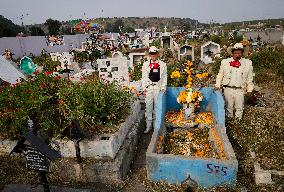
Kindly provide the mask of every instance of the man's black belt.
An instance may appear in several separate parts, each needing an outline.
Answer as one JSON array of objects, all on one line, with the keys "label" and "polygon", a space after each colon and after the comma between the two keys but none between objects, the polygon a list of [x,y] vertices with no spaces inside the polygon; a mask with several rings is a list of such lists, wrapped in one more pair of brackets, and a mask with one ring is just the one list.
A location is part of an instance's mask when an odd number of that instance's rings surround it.
[{"label": "man's black belt", "polygon": [[152,83],[149,85],[145,87],[148,88],[150,86],[154,86],[158,84],[159,83]]},{"label": "man's black belt", "polygon": [[227,88],[238,89],[242,89],[242,87],[231,86],[225,85],[222,87]]}]

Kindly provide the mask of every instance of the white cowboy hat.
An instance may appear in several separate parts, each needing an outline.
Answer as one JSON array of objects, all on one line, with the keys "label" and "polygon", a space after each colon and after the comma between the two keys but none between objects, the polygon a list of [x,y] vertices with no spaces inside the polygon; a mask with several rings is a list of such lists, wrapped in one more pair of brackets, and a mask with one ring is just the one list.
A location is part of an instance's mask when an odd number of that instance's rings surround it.
[{"label": "white cowboy hat", "polygon": [[233,47],[229,47],[227,50],[230,55],[232,55],[233,51],[236,50],[243,50],[244,54],[245,55],[246,55],[244,47],[242,43],[236,43]]},{"label": "white cowboy hat", "polygon": [[151,46],[149,49],[149,53],[158,53],[159,51],[155,46]]}]

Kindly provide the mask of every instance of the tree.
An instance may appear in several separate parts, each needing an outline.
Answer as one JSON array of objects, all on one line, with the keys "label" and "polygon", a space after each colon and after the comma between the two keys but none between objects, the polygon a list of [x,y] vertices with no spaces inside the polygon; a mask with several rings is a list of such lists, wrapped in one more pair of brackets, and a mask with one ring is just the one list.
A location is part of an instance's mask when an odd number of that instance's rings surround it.
[{"label": "tree", "polygon": [[124,34],[125,33],[129,32],[127,33],[131,33],[135,32],[135,29],[133,27],[129,26],[125,26],[123,29]]},{"label": "tree", "polygon": [[3,16],[1,14],[0,17],[0,37],[13,37],[17,35],[17,34],[21,32],[25,32],[24,28],[14,24],[11,20],[9,20]]},{"label": "tree", "polygon": [[35,26],[33,26],[29,28],[30,32],[30,35],[33,36],[45,36],[45,34],[43,30],[39,27]]},{"label": "tree", "polygon": [[113,32],[118,32],[116,33],[120,32],[122,32],[120,31],[124,28],[124,24],[122,20],[120,19],[119,19],[115,21],[112,26],[113,28]]},{"label": "tree", "polygon": [[50,36],[51,35],[58,35],[60,30],[61,25],[60,21],[56,20],[54,20],[50,18],[49,20],[48,18],[44,24],[48,28]]}]

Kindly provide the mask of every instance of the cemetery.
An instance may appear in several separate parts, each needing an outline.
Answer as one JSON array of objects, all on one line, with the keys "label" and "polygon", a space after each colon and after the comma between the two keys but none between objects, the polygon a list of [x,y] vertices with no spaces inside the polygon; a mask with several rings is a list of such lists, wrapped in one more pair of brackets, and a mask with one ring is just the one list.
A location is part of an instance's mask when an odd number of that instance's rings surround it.
[{"label": "cemetery", "polygon": [[[79,34],[17,37],[0,37],[0,44],[0,89],[0,181],[0,188],[14,183],[30,185],[35,182],[45,191],[52,191],[54,186],[85,187],[91,185],[104,187],[113,191],[135,191],[132,185],[143,186],[143,191],[260,191],[264,190],[277,191],[283,190],[283,153],[279,147],[283,142],[283,108],[284,48],[281,41],[265,42],[260,39],[248,40],[251,33],[230,31],[223,33],[209,29],[185,31],[175,31],[167,28],[156,30],[135,29],[134,32],[105,32],[105,23],[94,20],[80,20],[72,25],[71,30]],[[235,69],[243,69],[247,60],[252,61],[253,72],[248,70],[242,73],[242,78],[253,78],[254,89],[243,93],[244,111],[241,119],[228,116],[228,99],[223,89],[245,89],[234,85],[225,84],[220,88],[216,83],[221,73],[233,74]],[[222,68],[226,59],[232,57],[230,50],[242,50],[243,57],[238,64],[235,60],[229,62],[228,68]],[[149,101],[147,95],[154,92],[151,118],[152,127],[148,131],[149,115]],[[161,83],[161,78],[166,78],[165,91]],[[166,64],[165,71],[162,70],[162,63]],[[227,80],[224,75],[222,83]],[[8,166],[13,163],[13,168]]]}]

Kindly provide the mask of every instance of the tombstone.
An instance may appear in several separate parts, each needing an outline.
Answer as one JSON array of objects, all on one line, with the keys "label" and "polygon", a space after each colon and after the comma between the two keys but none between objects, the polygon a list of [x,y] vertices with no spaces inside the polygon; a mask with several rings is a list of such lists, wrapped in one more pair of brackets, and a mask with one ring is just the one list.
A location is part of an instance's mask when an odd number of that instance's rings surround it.
[{"label": "tombstone", "polygon": [[143,36],[142,41],[142,42],[145,47],[149,47],[150,43],[150,35],[151,34],[147,33]]},{"label": "tombstone", "polygon": [[119,59],[119,58],[123,58],[124,57],[122,52],[118,51],[117,51],[112,54],[112,58]]},{"label": "tombstone", "polygon": [[54,53],[50,53],[50,54],[52,61],[59,61],[59,60],[62,55],[58,52]]},{"label": "tombstone", "polygon": [[[38,172],[40,177],[41,182],[42,186],[43,184],[44,192],[50,192],[49,183],[48,184],[47,174],[49,171],[49,167],[50,161],[54,161],[60,158],[61,156],[59,152],[49,147],[43,138],[38,135],[35,130],[31,129],[30,131],[24,135],[20,137],[20,138],[16,145],[10,153],[9,155],[10,155],[15,152],[16,153],[23,153],[26,159],[26,167],[30,170],[34,170]],[[28,123],[31,128],[33,123]]]},{"label": "tombstone", "polygon": [[61,68],[64,69],[70,69],[72,68],[72,64],[73,56],[67,52],[63,52],[60,57],[59,60],[61,64]]},{"label": "tombstone", "polygon": [[99,59],[97,60],[99,73],[100,78],[107,81],[111,82],[116,81],[120,84],[126,86],[128,86],[129,82],[128,64],[128,60],[124,58],[117,59],[113,58],[109,58],[107,59]]},{"label": "tombstone", "polygon": [[282,45],[284,45],[284,35],[283,33],[282,40]]},{"label": "tombstone", "polygon": [[139,64],[141,61],[146,55],[146,53],[144,52],[132,52],[130,53],[129,54],[129,60],[130,58],[129,67],[132,68],[133,68],[134,64]]},{"label": "tombstone", "polygon": [[166,32],[168,33],[164,33],[161,38],[161,44],[162,48],[167,49],[173,49],[173,39],[170,34],[171,33]]},{"label": "tombstone", "polygon": [[214,58],[220,54],[220,45],[211,41],[208,42],[201,46],[201,61],[205,63],[206,64],[208,64],[212,63]]},{"label": "tombstone", "polygon": [[180,60],[182,58],[186,58],[188,60],[194,61],[194,47],[190,45],[185,45],[181,46],[178,50],[178,59]]}]

